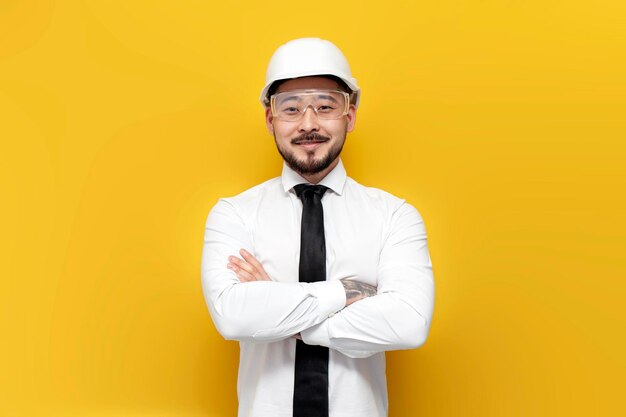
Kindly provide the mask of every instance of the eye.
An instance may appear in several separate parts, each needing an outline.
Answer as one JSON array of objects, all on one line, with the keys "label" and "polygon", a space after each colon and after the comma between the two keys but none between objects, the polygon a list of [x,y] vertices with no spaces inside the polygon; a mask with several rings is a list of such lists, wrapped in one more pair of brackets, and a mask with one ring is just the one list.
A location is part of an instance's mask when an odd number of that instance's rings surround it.
[{"label": "eye", "polygon": [[322,105],[317,108],[318,112],[329,112],[335,109],[334,108],[334,107],[330,105]]},{"label": "eye", "polygon": [[296,107],[290,106],[292,107],[286,107],[281,110],[281,112],[290,114],[294,114],[299,112],[299,109]]}]

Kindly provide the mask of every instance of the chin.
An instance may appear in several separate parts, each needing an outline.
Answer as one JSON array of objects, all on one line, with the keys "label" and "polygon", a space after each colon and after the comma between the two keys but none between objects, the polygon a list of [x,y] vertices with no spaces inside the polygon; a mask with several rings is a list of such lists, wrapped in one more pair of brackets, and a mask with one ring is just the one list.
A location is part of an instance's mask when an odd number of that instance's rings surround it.
[{"label": "chin", "polygon": [[343,142],[339,145],[330,146],[328,149],[324,142],[324,149],[317,148],[309,151],[292,147],[280,147],[276,140],[277,149],[289,167],[301,175],[314,175],[324,171],[329,167],[335,164],[341,153]]}]

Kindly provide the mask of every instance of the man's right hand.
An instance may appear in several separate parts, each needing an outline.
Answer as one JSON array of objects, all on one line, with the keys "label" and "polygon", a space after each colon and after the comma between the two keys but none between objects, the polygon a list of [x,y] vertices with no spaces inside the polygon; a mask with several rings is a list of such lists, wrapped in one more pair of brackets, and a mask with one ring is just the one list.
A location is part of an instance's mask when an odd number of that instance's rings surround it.
[{"label": "man's right hand", "polygon": [[241,282],[264,281],[271,281],[271,279],[261,264],[254,256],[244,249],[240,249],[240,254],[243,259],[238,258],[235,256],[229,256],[227,267],[236,273],[237,277]]}]

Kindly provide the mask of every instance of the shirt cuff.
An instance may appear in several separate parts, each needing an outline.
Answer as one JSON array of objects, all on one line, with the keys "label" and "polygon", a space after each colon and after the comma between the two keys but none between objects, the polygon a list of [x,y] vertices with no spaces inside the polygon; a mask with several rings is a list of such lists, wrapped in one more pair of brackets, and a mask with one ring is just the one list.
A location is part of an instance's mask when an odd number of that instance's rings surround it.
[{"label": "shirt cuff", "polygon": [[308,345],[316,345],[330,347],[330,339],[328,329],[328,320],[324,320],[324,321],[316,325],[302,331],[300,333],[302,341]]},{"label": "shirt cuff", "polygon": [[319,304],[320,316],[324,320],[345,307],[346,301],[346,296],[344,287],[340,280],[332,280],[330,281],[321,281],[308,284],[308,292],[317,298]]}]

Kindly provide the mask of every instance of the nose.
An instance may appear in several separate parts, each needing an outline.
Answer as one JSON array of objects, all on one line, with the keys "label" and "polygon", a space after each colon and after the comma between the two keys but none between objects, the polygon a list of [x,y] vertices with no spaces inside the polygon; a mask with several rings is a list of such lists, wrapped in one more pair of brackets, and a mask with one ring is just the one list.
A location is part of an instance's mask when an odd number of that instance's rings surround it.
[{"label": "nose", "polygon": [[304,132],[318,131],[319,127],[318,118],[316,113],[312,106],[305,107],[302,117],[299,122],[298,130]]}]

